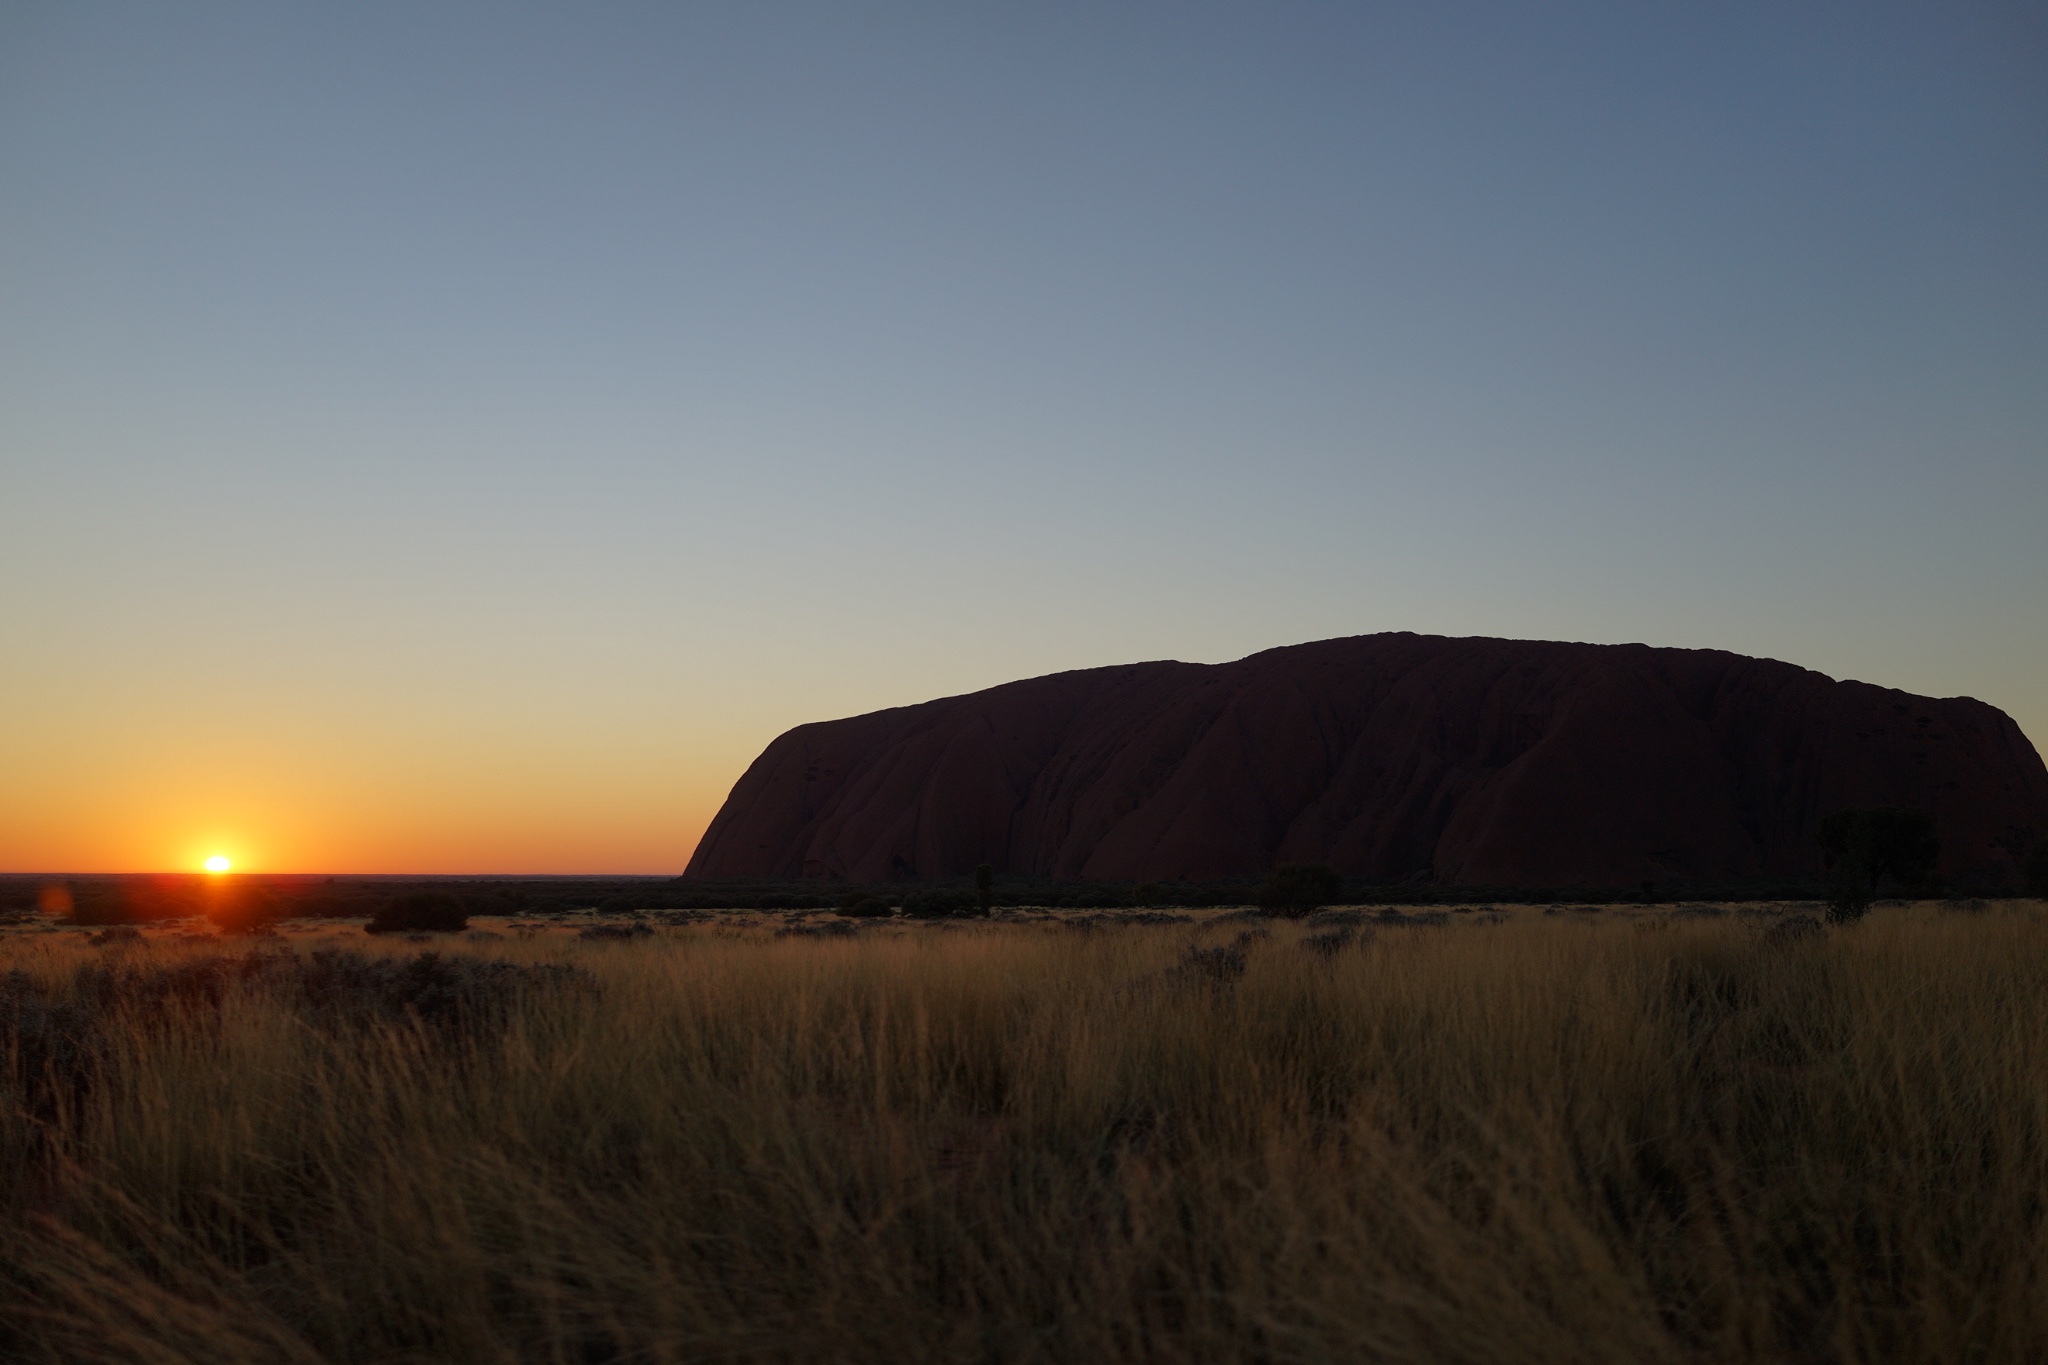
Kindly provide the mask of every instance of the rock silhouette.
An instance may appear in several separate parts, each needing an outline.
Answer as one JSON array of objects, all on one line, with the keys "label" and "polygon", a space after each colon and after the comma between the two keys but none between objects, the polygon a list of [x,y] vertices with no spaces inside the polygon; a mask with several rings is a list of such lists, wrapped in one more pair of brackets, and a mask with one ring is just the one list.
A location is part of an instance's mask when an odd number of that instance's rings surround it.
[{"label": "rock silhouette", "polygon": [[1729,882],[1817,873],[1819,819],[1841,807],[1902,806],[1928,810],[1939,828],[1944,874],[1990,880],[2013,878],[2034,838],[2048,834],[2048,768],[2009,716],[1973,698],[1932,699],[1720,651],[1422,636],[1398,632],[1278,648],[1222,665],[1153,662],[1064,673],[788,731],[767,747],[732,790],[689,864],[688,877],[836,877],[865,881],[964,876],[984,862],[1003,872],[1067,879],[1194,880],[1259,875],[1277,862],[1321,862],[1370,879],[1504,886],[1634,886],[1643,880]]}]

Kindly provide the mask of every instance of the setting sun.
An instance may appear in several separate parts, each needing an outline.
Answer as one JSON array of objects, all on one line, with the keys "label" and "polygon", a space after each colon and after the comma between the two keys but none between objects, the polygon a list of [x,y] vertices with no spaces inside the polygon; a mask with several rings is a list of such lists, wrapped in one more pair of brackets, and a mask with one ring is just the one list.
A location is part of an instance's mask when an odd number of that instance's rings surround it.
[{"label": "setting sun", "polygon": [[230,859],[222,855],[216,854],[207,858],[204,863],[205,871],[212,873],[221,873],[229,871],[231,867]]}]

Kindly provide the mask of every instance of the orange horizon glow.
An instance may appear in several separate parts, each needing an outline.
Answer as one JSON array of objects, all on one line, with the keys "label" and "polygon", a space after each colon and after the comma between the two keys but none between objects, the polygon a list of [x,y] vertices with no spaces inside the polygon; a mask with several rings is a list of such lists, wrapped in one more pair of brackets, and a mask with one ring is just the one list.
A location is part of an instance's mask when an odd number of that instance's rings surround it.
[{"label": "orange horizon glow", "polygon": [[509,764],[450,764],[441,772],[350,771],[346,757],[315,751],[220,764],[211,772],[197,764],[156,761],[139,745],[114,763],[61,767],[42,786],[0,791],[0,875],[196,875],[210,877],[321,875],[527,876],[679,875],[734,777],[752,755],[718,755],[711,771],[649,772],[613,762],[581,773],[565,762],[540,762],[508,774]]}]

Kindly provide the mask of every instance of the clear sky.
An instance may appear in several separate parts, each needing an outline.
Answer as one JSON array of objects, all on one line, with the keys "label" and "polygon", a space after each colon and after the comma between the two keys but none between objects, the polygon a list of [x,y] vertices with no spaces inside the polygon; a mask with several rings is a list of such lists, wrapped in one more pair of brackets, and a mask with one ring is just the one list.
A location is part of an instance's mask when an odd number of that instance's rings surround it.
[{"label": "clear sky", "polygon": [[276,871],[677,871],[745,763],[783,728],[1058,670],[1152,658],[1223,660],[1275,645],[1390,629],[1734,649],[1923,693],[1982,697],[2048,741],[2048,14],[2035,4],[1321,5],[38,4],[13,0],[0,27],[0,870],[189,869],[212,851]]}]

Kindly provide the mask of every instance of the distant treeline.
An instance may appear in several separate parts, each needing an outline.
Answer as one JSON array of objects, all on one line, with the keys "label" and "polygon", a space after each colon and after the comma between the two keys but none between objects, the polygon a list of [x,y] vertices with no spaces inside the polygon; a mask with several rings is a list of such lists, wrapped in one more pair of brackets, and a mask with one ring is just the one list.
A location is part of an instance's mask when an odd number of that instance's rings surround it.
[{"label": "distant treeline", "polygon": [[50,877],[0,876],[0,921],[47,915],[85,925],[111,925],[200,916],[222,923],[264,922],[289,917],[340,918],[372,916],[400,896],[427,888],[455,895],[468,915],[546,915],[598,908],[613,910],[637,909],[672,882],[650,878],[436,878],[264,876],[260,873],[227,876],[159,875]]},{"label": "distant treeline", "polygon": [[[0,921],[46,916],[82,925],[112,925],[201,915],[221,924],[263,922],[290,917],[370,917],[401,895],[427,888],[454,896],[469,916],[548,915],[592,911],[607,914],[687,910],[836,911],[871,902],[933,914],[977,904],[981,896],[970,879],[861,884],[847,882],[628,878],[483,878],[304,877],[239,874],[231,877],[157,876],[0,877]],[[1368,905],[1579,904],[1776,901],[1820,898],[1828,889],[1823,880],[1736,884],[1647,883],[1632,887],[1529,888],[1370,882],[1346,877],[1330,903]],[[997,875],[986,896],[992,908],[1039,907],[1092,910],[1128,908],[1207,908],[1258,903],[1264,879],[1129,883],[1051,880]],[[1962,894],[1977,888],[1928,887],[1920,897]]]}]

